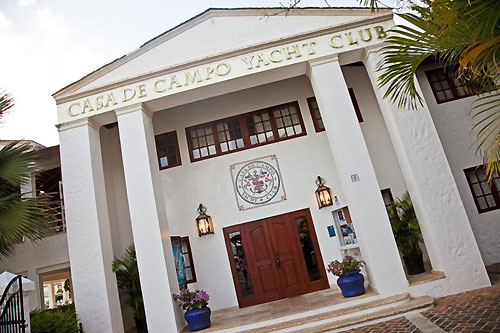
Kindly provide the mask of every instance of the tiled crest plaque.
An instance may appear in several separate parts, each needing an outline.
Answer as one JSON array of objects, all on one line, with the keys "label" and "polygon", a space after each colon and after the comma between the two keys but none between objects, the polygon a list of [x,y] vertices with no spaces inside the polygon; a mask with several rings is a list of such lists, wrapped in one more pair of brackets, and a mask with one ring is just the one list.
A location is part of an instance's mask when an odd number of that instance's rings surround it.
[{"label": "tiled crest plaque", "polygon": [[271,155],[248,161],[242,162],[231,165],[230,170],[239,210],[245,210],[262,206],[286,200],[286,195],[279,167],[278,161],[275,155]]}]

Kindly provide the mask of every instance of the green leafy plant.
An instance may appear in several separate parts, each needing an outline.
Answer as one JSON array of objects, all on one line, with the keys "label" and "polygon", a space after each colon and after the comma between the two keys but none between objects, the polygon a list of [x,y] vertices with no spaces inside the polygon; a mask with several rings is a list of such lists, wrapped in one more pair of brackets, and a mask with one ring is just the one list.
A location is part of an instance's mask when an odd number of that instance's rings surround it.
[{"label": "green leafy plant", "polygon": [[134,245],[132,245],[126,249],[126,253],[121,259],[117,258],[114,259],[112,265],[112,269],[116,276],[119,290],[128,296],[122,306],[126,305],[134,309],[135,318],[140,319],[145,319],[145,313],[138,269],[137,262],[136,253]]},{"label": "green leafy plant", "polygon": [[[44,235],[45,229],[45,222],[53,216],[48,209],[48,197],[41,196],[35,197],[26,197],[20,190],[21,186],[31,181],[32,174],[38,170],[36,163],[37,157],[37,152],[28,144],[17,141],[11,143],[0,149],[0,256],[6,256],[12,253],[15,244],[26,238],[33,240],[41,239]],[[14,104],[13,98],[8,94],[3,91],[0,94],[0,125],[5,114],[10,111]]]},{"label": "green leafy plant", "polygon": [[397,198],[387,209],[389,216],[393,232],[397,245],[403,256],[410,258],[419,256],[423,253],[420,248],[419,243],[422,239],[420,228],[410,196],[408,192],[405,192],[401,198]]},{"label": "green leafy plant", "polygon": [[77,316],[74,304],[62,305],[53,309],[39,310],[35,310],[30,313],[30,317],[31,333],[74,333],[80,332],[79,331]]},{"label": "green leafy plant", "polygon": [[25,237],[32,240],[36,240],[40,239],[44,236],[45,228],[45,222],[51,219],[51,215],[48,209],[48,197],[41,196],[35,197],[26,197],[20,191],[21,186],[29,181],[32,173],[37,170],[36,164],[37,152],[33,150],[29,144],[17,142],[13,142],[0,149],[0,256],[6,256],[12,252],[14,244],[20,241]]},{"label": "green leafy plant", "polygon": [[[500,170],[500,0],[422,0],[421,2],[403,1],[408,3],[413,12],[397,14],[411,24],[399,25],[392,29],[386,41],[388,45],[382,48],[382,61],[377,65],[380,72],[379,85],[387,88],[385,96],[402,108],[416,109],[423,101],[415,84],[415,74],[422,63],[430,59],[438,62],[448,69],[450,75],[456,78],[470,94],[477,96],[473,105],[472,116],[474,125],[472,129],[476,136],[477,152],[481,154],[486,165],[488,180]],[[378,0],[360,0],[361,3],[370,4],[372,10],[376,10]]]}]

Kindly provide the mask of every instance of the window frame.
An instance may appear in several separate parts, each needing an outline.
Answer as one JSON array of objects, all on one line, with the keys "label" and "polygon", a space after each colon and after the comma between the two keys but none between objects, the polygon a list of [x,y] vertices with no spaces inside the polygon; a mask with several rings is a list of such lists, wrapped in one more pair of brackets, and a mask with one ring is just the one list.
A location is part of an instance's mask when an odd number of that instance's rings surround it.
[{"label": "window frame", "polygon": [[188,255],[190,261],[190,265],[184,267],[187,272],[188,267],[191,271],[191,273],[192,279],[188,280],[186,278],[186,284],[194,283],[197,282],[196,274],[195,271],[195,267],[192,254],[192,250],[190,245],[189,236],[185,236],[181,237],[181,251],[183,251],[183,247],[182,246],[184,242],[186,242],[187,252],[181,252],[183,256],[184,255]]},{"label": "window frame", "polygon": [[[433,93],[435,100],[437,104],[441,104],[465,98],[472,96],[464,90],[465,94],[466,95],[460,96],[458,93],[457,87],[452,77],[446,72],[444,67],[440,67],[425,71],[426,76],[430,87]],[[443,73],[446,77],[448,84],[453,95],[453,97],[442,100],[439,100],[437,95],[438,91],[436,91],[433,85],[433,81],[432,81],[430,76],[435,73]],[[445,90],[440,90],[443,91]]]},{"label": "window frame", "polygon": [[352,105],[353,105],[358,121],[358,123],[360,123],[364,122],[359,105],[356,98],[353,88],[348,88],[348,92],[350,96]]},{"label": "window frame", "polygon": [[[186,137],[188,145],[190,160],[192,163],[212,158],[228,154],[279,142],[307,135],[300,107],[298,101],[293,101],[245,113],[215,120],[191,126],[185,128]],[[257,113],[263,113],[268,112],[274,139],[275,140],[258,143],[252,145],[250,141],[250,137],[246,120],[247,117]],[[223,152],[221,151],[220,142],[217,129],[217,124],[226,121],[232,120],[233,119],[238,119],[239,121],[244,146],[236,149]],[[273,112],[274,110],[290,106],[294,106],[297,111],[298,120],[302,130],[301,134],[297,134],[280,138],[278,134],[278,129]],[[215,155],[209,155],[202,157],[194,158],[192,141],[190,131],[199,127],[206,127],[211,126],[213,138],[216,151]]]},{"label": "window frame", "polygon": [[[181,156],[179,147],[179,143],[177,135],[176,130],[171,131],[158,134],[155,135],[155,145],[156,151],[159,170],[163,170],[171,168],[182,165]],[[165,157],[164,156],[160,156],[159,151],[158,142],[158,138],[162,136],[167,136],[169,135],[173,135],[175,140],[177,163],[172,165],[168,165],[163,167],[161,165],[161,157]]]},{"label": "window frame", "polygon": [[[325,131],[324,121],[323,123],[323,127],[322,129],[318,123],[318,120],[322,119],[321,110],[320,112],[319,106],[317,102],[317,100],[315,96],[314,96],[307,98],[307,102],[308,106],[311,116],[316,133],[322,132]],[[317,118],[314,113],[315,109],[315,108],[312,107],[312,103],[314,100],[316,104],[318,111],[320,115],[320,118]]]},{"label": "window frame", "polygon": [[[395,202],[393,197],[392,192],[390,188],[384,188],[386,189],[381,189],[382,198],[384,199],[384,194],[387,194],[388,198],[389,198],[390,202],[388,205],[384,203],[386,210]],[[395,218],[399,218],[399,217],[395,208],[393,208],[393,213],[395,217]]]},{"label": "window frame", "polygon": [[[317,133],[325,131],[324,121],[323,123],[323,127],[322,129],[318,123],[318,120],[323,120],[321,115],[321,111],[318,104],[315,96],[314,96],[307,98],[307,102],[315,130]],[[358,123],[360,123],[364,122],[359,105],[355,96],[354,89],[352,88],[348,88],[348,92],[350,97],[351,102],[355,111],[356,117],[357,117]],[[317,108],[320,114],[320,118],[317,118],[314,113],[314,109],[311,104],[313,100],[315,101],[318,108]]]},{"label": "window frame", "polygon": [[[475,204],[478,212],[478,214],[489,212],[495,210],[500,209],[500,193],[498,187],[494,183],[488,184],[485,180],[481,180],[481,182],[485,182],[487,186],[489,186],[491,191],[491,195],[492,195],[495,202],[495,206],[490,207],[483,209],[480,206],[478,199],[478,197],[475,192],[473,186],[475,184],[481,184],[479,183],[473,183],[469,176],[469,172],[479,170],[477,169],[483,168],[484,170],[485,166],[480,164],[479,166],[471,167],[464,170],[464,174],[468,184]],[[481,188],[481,192],[484,194],[482,187]],[[499,178],[498,174],[497,176],[493,178]],[[479,181],[479,177],[475,176],[477,177]]]}]

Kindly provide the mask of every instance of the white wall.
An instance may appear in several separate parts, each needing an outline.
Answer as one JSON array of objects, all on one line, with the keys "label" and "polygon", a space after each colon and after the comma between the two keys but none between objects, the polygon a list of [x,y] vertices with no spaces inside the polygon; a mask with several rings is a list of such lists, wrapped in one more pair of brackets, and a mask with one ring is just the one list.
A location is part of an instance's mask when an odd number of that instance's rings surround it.
[{"label": "white wall", "polygon": [[118,126],[108,129],[102,126],[100,133],[106,192],[110,222],[113,251],[115,257],[121,257],[125,254],[125,249],[133,243],[133,239],[127,198],[120,145],[118,134]]},{"label": "white wall", "polygon": [[35,289],[30,295],[29,301],[30,311],[41,307],[39,278],[39,274],[65,268],[69,268],[69,258],[66,233],[61,233],[47,237],[42,240],[35,242],[27,240],[15,246],[15,252],[9,256],[0,260],[0,272],[7,271],[25,276],[30,280],[34,281],[35,285]]},{"label": "white wall", "polygon": [[[317,175],[324,177],[332,189],[341,195],[334,164],[328,149],[325,133],[315,132],[305,98],[313,96],[308,79],[304,77],[293,79],[185,105],[157,113],[154,118],[155,134],[176,130],[181,154],[182,166],[161,171],[165,201],[165,206],[170,223],[172,235],[189,236],[192,249],[198,283],[189,287],[206,289],[212,296],[211,305],[213,309],[237,306],[237,301],[222,231],[223,227],[233,225],[304,208],[310,208],[325,262],[340,257],[338,239],[328,237],[326,226],[333,223],[330,212],[325,210],[319,211],[313,194],[316,188],[314,181]],[[186,127],[295,100],[298,100],[308,135],[306,136],[192,163],[190,161],[185,132]],[[241,212],[237,208],[229,167],[231,164],[272,154],[277,155],[287,196],[287,201]],[[215,235],[199,238],[195,227],[196,209],[199,203],[203,203],[214,220]]]},{"label": "white wall", "polygon": [[479,214],[475,205],[474,200],[463,170],[472,167],[482,164],[480,157],[475,155],[474,136],[471,132],[473,124],[470,117],[471,105],[474,99],[473,97],[437,104],[429,83],[425,74],[425,70],[431,69],[427,67],[418,72],[417,77],[437,130],[461,197],[485,265],[500,262],[500,210],[496,210]]},{"label": "white wall", "polygon": [[363,121],[360,125],[364,136],[380,187],[382,189],[390,188],[394,198],[401,196],[407,189],[391,142],[379,107],[364,66],[343,66],[342,70],[348,86],[353,89],[362,115]]},{"label": "white wall", "polygon": [[[336,194],[342,195],[334,162],[329,149],[325,132],[316,133],[312,121],[306,100],[313,95],[309,80],[303,76],[176,107],[156,113],[154,117],[155,134],[176,130],[183,165],[161,171],[165,201],[165,208],[170,222],[172,235],[189,236],[191,244],[198,282],[189,287],[206,289],[212,296],[211,305],[213,309],[237,306],[237,301],[222,231],[224,227],[309,207],[311,212],[325,265],[331,260],[340,258],[338,237],[329,238],[326,227],[334,222],[329,209],[318,210],[314,195],[316,175],[321,175]],[[192,163],[189,156],[185,131],[186,127],[296,100],[298,100],[307,132],[306,136]],[[231,164],[264,156],[275,154],[278,159],[287,196],[287,201],[245,211],[238,211],[229,168]],[[403,180],[392,175],[400,175],[392,149],[379,149],[380,145],[391,145],[381,119],[380,112],[376,107],[366,108],[371,101],[362,101],[362,108],[368,111],[363,129],[372,142],[369,146],[374,152],[372,158],[375,162],[377,174],[384,186],[397,189],[398,193],[404,191]],[[117,128],[109,130],[101,129],[105,169],[105,173],[113,176],[113,181],[105,181],[114,188],[108,197],[115,198],[115,208],[109,212],[113,219],[128,212],[124,190],[123,171],[115,168],[122,168],[117,139]],[[203,203],[214,220],[215,235],[199,238],[195,227],[196,209],[199,203]],[[130,221],[123,215],[118,223],[119,229],[112,239],[120,239],[122,248],[127,245],[117,233],[129,233]],[[351,81],[358,82],[357,77],[348,69],[347,77],[353,76]],[[364,90],[369,89],[369,84],[356,87],[365,95]],[[329,274],[330,284],[337,280]],[[372,127],[378,128],[370,132]],[[389,171],[385,170],[389,164]]]},{"label": "white wall", "polygon": [[[367,145],[372,163],[373,163],[380,189],[390,189],[394,200],[401,197],[407,190],[407,188],[400,168],[383,118],[372,87],[369,80],[366,70],[364,66],[343,66],[342,70],[347,83],[348,87],[353,89],[362,115],[363,121],[360,125]],[[425,263],[430,261],[425,245],[422,241],[421,245]]]}]

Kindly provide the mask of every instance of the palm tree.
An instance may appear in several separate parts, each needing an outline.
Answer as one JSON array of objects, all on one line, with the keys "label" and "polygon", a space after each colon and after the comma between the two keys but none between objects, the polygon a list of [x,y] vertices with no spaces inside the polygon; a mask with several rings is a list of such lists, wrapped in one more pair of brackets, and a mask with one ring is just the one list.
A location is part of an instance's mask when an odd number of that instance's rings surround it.
[{"label": "palm tree", "polygon": [[[47,200],[45,197],[26,197],[21,191],[21,186],[31,181],[31,174],[37,170],[35,161],[37,154],[28,143],[14,142],[7,145],[0,150],[0,256],[6,256],[13,251],[13,246],[25,237],[32,240],[36,240],[42,238],[44,234],[44,229],[45,221],[51,217],[46,208]],[[0,119],[13,105],[13,99],[3,91],[0,95]]]},{"label": "palm tree", "polygon": [[[410,1],[402,1],[409,3],[413,12],[397,14],[412,25],[399,25],[392,29],[392,33],[387,39],[388,45],[382,48],[382,59],[378,66],[380,73],[379,86],[388,88],[384,95],[401,108],[416,109],[423,101],[415,86],[415,74],[420,65],[429,58],[443,64],[451,76],[459,80],[471,95],[479,95],[474,102],[472,116],[475,123],[472,130],[476,133],[477,153],[481,154],[486,165],[488,179],[500,171],[500,20],[500,0],[423,0],[421,5],[416,5]],[[362,4],[369,5],[375,11],[378,6],[378,0],[360,0]]]}]

